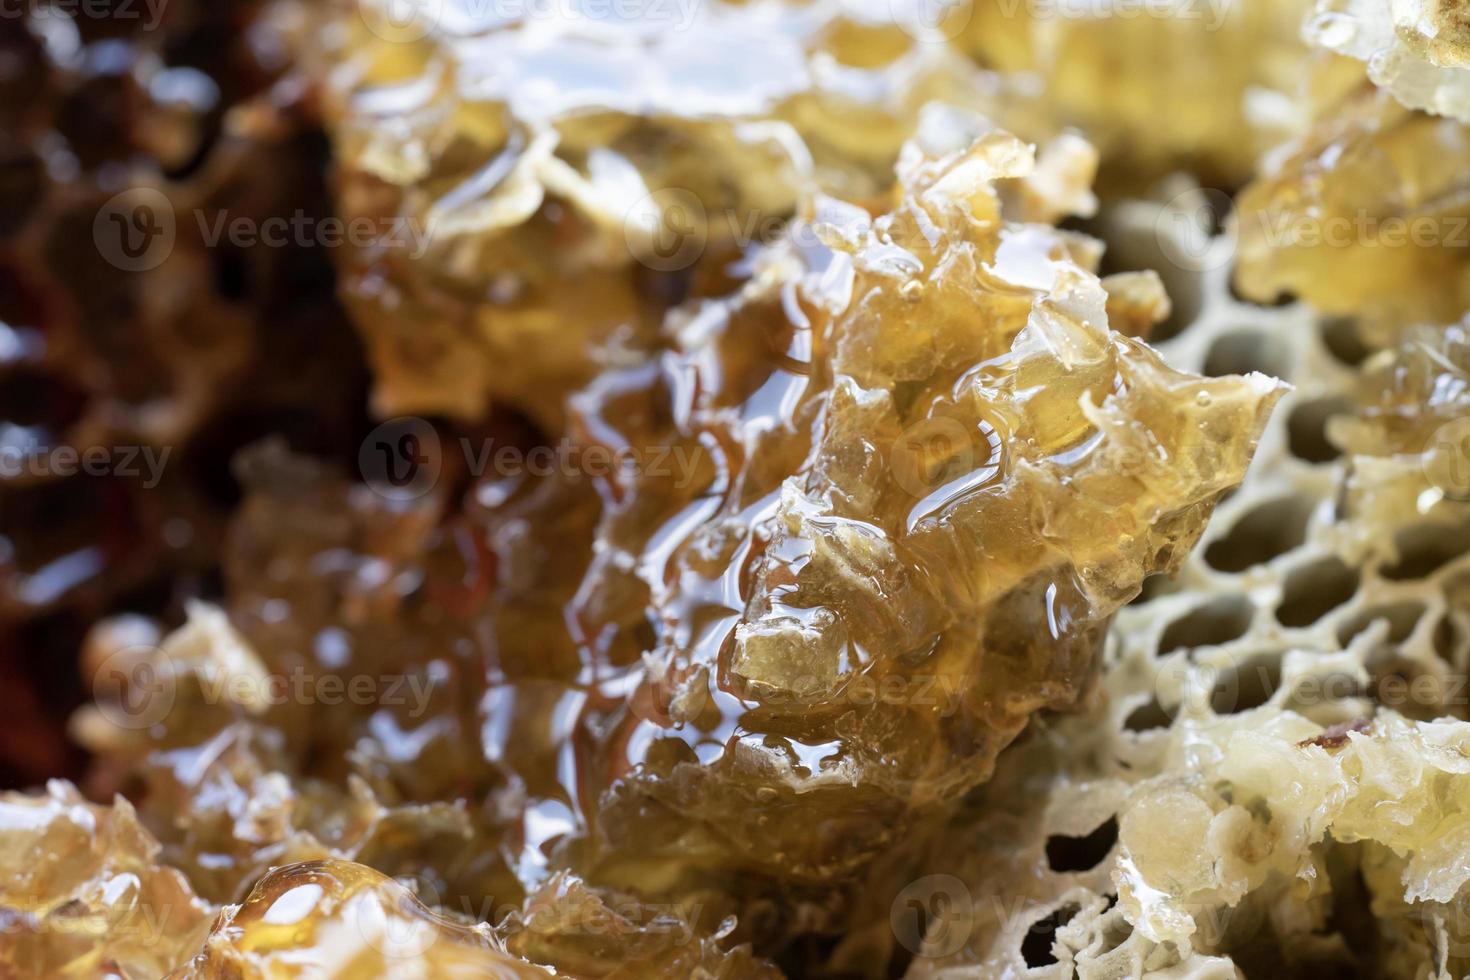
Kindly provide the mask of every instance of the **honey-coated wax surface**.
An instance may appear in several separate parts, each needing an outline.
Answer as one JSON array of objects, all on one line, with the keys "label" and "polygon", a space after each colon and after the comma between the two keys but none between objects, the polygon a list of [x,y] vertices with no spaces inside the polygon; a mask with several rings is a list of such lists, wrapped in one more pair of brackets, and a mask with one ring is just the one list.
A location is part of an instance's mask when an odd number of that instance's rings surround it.
[{"label": "honey-coated wax surface", "polygon": [[[1081,980],[1353,976],[1453,980],[1469,969],[1465,853],[1470,841],[1470,348],[1466,344],[1464,12],[1452,2],[798,2],[503,5],[279,2],[178,9],[154,26],[36,10],[0,22],[15,65],[43,65],[43,100],[1,119],[24,204],[0,237],[0,366],[26,383],[0,392],[0,448],[42,461],[0,487],[0,662],[27,667],[1,700],[52,729],[35,753],[7,735],[0,756],[30,790],[0,794],[0,975],[26,977],[312,978],[477,977]],[[99,536],[97,508],[74,505],[46,440],[99,449],[125,437],[182,454],[134,494],[149,534]],[[145,269],[114,228],[151,234],[161,218],[174,235]],[[142,108],[109,129],[75,114],[121,91]],[[239,236],[304,201],[288,245]],[[57,231],[67,214],[81,231],[74,269]]]},{"label": "honey-coated wax surface", "polygon": [[[1168,312],[1156,279],[1120,276],[1116,299],[1091,270],[1098,250],[1088,238],[1005,217],[1053,209],[1029,148],[1012,137],[939,115],[902,155],[891,209],[881,216],[820,196],[731,297],[688,305],[670,320],[671,350],[647,367],[608,374],[571,399],[572,432],[584,446],[668,446],[683,470],[619,470],[610,477],[474,480],[459,504],[440,491],[400,504],[269,448],[240,461],[248,497],[226,562],[234,624],[205,606],[151,660],[170,702],[158,725],[112,727],[103,705],[81,726],[99,750],[131,765],[169,854],[215,902],[238,900],[271,865],[344,856],[422,879],[429,892],[518,906],[561,869],[645,909],[663,905],[705,931],[746,912],[737,937],[777,943],[789,925],[749,915],[775,900],[835,928],[838,913],[815,902],[988,774],[997,754],[1038,708],[1069,706],[1089,685],[1107,616],[1188,549],[1217,498],[1239,480],[1279,386],[1264,377],[1204,379],[1172,371],[1141,342],[1107,329],[1110,307],[1145,323]],[[422,702],[335,708],[331,725],[318,724],[316,707],[271,699],[268,677],[340,665],[366,673],[396,670]],[[589,954],[549,939],[534,950],[546,960]],[[1085,144],[1072,141],[1043,152],[1089,158]]]}]

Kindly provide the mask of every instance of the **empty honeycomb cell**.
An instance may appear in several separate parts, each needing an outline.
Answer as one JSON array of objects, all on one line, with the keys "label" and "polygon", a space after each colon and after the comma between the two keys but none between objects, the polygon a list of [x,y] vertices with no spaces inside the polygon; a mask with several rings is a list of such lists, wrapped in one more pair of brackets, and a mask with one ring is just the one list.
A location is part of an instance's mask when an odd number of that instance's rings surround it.
[{"label": "empty honeycomb cell", "polygon": [[1161,247],[1160,237],[1152,227],[1145,230],[1129,227],[1117,221],[1096,220],[1076,223],[1078,228],[1101,239],[1106,245],[1100,269],[1102,275],[1149,270],[1158,273],[1170,302],[1170,314],[1164,321],[1154,326],[1148,336],[1149,342],[1160,343],[1177,337],[1199,319],[1205,297],[1204,288],[1197,273],[1172,260]]},{"label": "empty honeycomb cell", "polygon": [[1283,625],[1291,627],[1306,627],[1317,621],[1329,612],[1351,599],[1358,589],[1361,575],[1358,569],[1349,566],[1336,557],[1326,557],[1296,568],[1287,574],[1282,601],[1276,612],[1276,618]]},{"label": "empty honeycomb cell", "polygon": [[1336,416],[1348,415],[1352,410],[1352,404],[1349,399],[1340,396],[1322,398],[1304,402],[1293,407],[1287,421],[1288,443],[1290,452],[1298,458],[1311,463],[1327,463],[1341,456],[1341,449],[1330,441],[1327,432],[1328,420]]},{"label": "empty honeycomb cell", "polygon": [[1224,334],[1213,342],[1206,356],[1203,370],[1206,375],[1214,377],[1258,372],[1290,381],[1291,367],[1289,350],[1281,339],[1253,329],[1238,329]]},{"label": "empty honeycomb cell", "polygon": [[1437,654],[1444,660],[1452,664],[1459,664],[1465,646],[1466,634],[1463,627],[1449,612],[1440,617],[1432,633],[1431,641]]},{"label": "empty honeycomb cell", "polygon": [[1416,600],[1403,600],[1370,607],[1358,613],[1342,624],[1338,632],[1338,640],[1344,647],[1355,637],[1376,622],[1382,620],[1388,623],[1389,631],[1385,642],[1400,643],[1410,636],[1426,609],[1424,603]]},{"label": "empty honeycomb cell", "polygon": [[1370,694],[1376,702],[1407,717],[1422,720],[1431,720],[1449,713],[1465,714],[1465,691],[1463,683],[1454,677],[1445,678],[1417,663],[1397,656],[1385,656],[1370,664]]},{"label": "empty honeycomb cell", "polygon": [[1277,498],[1258,505],[1236,521],[1228,533],[1210,544],[1205,553],[1205,560],[1211,567],[1224,572],[1240,572],[1253,566],[1266,563],[1301,546],[1305,539],[1307,527],[1316,504],[1311,498],[1303,496]]},{"label": "empty honeycomb cell", "polygon": [[1337,707],[1344,699],[1363,697],[1367,692],[1361,679],[1352,673],[1334,670],[1326,672],[1314,672],[1297,680],[1283,705],[1285,709],[1295,711],[1307,717],[1317,718],[1320,709],[1325,707],[1328,715],[1338,715]]},{"label": "empty honeycomb cell", "polygon": [[244,250],[221,246],[211,250],[213,281],[215,291],[222,297],[231,301],[240,302],[252,295],[251,270],[248,256]]},{"label": "empty honeycomb cell", "polygon": [[1171,267],[1166,264],[1158,270],[1171,304],[1170,315],[1151,332],[1149,339],[1154,342],[1162,342],[1179,336],[1197,319],[1203,300],[1203,294],[1197,279],[1177,269],[1173,274],[1168,271]]},{"label": "empty honeycomb cell", "polygon": [[1172,720],[1172,714],[1164,709],[1157,699],[1153,699],[1133,710],[1124,721],[1124,728],[1129,731],[1139,733],[1151,731],[1168,727]]},{"label": "empty honeycomb cell", "polygon": [[1283,291],[1270,298],[1260,297],[1253,298],[1245,295],[1238,289],[1236,279],[1232,269],[1232,274],[1227,277],[1227,286],[1229,294],[1234,301],[1253,307],[1264,308],[1280,308],[1292,305],[1298,301],[1298,297],[1291,293]]},{"label": "empty honeycomb cell", "polygon": [[76,651],[87,624],[84,616],[60,612],[43,616],[24,626],[0,633],[0,667],[10,681],[0,692],[0,710],[7,721],[0,734],[0,777],[13,785],[39,785],[63,772],[71,778],[82,774],[83,754],[65,739],[64,715],[85,701],[88,692],[78,677]]},{"label": "empty honeycomb cell", "polygon": [[1319,322],[1319,329],[1323,345],[1335,360],[1348,367],[1359,367],[1373,351],[1362,338],[1358,322],[1354,318],[1344,317],[1323,317]]},{"label": "empty honeycomb cell", "polygon": [[1236,714],[1257,708],[1267,703],[1281,683],[1280,656],[1273,653],[1258,655],[1220,672],[1211,691],[1210,702],[1212,710],[1218,715]]},{"label": "empty honeycomb cell", "polygon": [[1144,582],[1137,597],[1132,600],[1132,604],[1143,604],[1151,601],[1156,598],[1178,591],[1179,585],[1177,576],[1162,573],[1149,576]]},{"label": "empty honeycomb cell", "polygon": [[1047,863],[1052,870],[1059,873],[1082,872],[1092,870],[1106,858],[1116,843],[1118,834],[1118,825],[1115,817],[1111,817],[1089,833],[1080,837],[1053,835],[1048,838],[1046,844]]},{"label": "empty honeycomb cell", "polygon": [[1448,563],[1470,553],[1470,523],[1453,524],[1430,523],[1411,526],[1399,532],[1394,539],[1398,560],[1380,570],[1385,578],[1398,581],[1426,578]]},{"label": "empty honeycomb cell", "polygon": [[[1122,915],[1114,913],[1102,916],[1099,921],[1098,937],[1100,942],[1095,955],[1100,958],[1124,945],[1133,934],[1132,925]],[[1116,896],[1109,896],[1109,912],[1116,905]]]},{"label": "empty honeycomb cell", "polygon": [[1032,969],[1057,963],[1054,947],[1057,932],[1066,926],[1077,914],[1080,910],[1079,906],[1072,904],[1063,907],[1033,922],[1028,929],[1021,946],[1021,952],[1026,965]]},{"label": "empty honeycomb cell", "polygon": [[1253,620],[1253,608],[1244,596],[1229,596],[1210,601],[1171,623],[1165,630],[1159,641],[1158,652],[1161,656],[1177,650],[1225,644],[1246,634]]}]

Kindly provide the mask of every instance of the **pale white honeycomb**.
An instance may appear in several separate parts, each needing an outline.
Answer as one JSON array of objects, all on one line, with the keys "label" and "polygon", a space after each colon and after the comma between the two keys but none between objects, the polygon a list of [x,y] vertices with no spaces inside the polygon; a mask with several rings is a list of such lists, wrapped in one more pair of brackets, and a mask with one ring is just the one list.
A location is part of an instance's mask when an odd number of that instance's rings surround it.
[{"label": "pale white honeycomb", "polygon": [[[1236,300],[1229,287],[1233,242],[1197,223],[1217,201],[1187,193],[1166,205],[1136,202],[1116,206],[1097,223],[1114,266],[1159,269],[1177,309],[1156,343],[1176,367],[1215,375],[1260,369],[1296,386],[1275,411],[1244,485],[1219,507],[1199,546],[1175,578],[1157,580],[1114,620],[1098,695],[1085,713],[1038,722],[937,844],[923,871],[950,875],[946,908],[960,911],[932,919],[909,978],[1277,978],[1335,975],[1461,978],[1470,967],[1470,906],[1454,874],[1470,867],[1470,839],[1456,837],[1454,813],[1470,813],[1470,725],[1465,724],[1470,647],[1470,505],[1445,497],[1429,479],[1421,456],[1347,457],[1333,448],[1366,370],[1393,354],[1354,350],[1350,324],[1325,322],[1303,303],[1266,308]],[[1441,821],[1422,843],[1405,844],[1403,827],[1422,828],[1392,806],[1399,798],[1442,808],[1414,812]],[[1349,728],[1367,719],[1372,728],[1315,746],[1309,740],[1334,725]],[[1443,771],[1420,761],[1440,758],[1439,742],[1451,744]],[[1256,812],[1227,804],[1232,794],[1249,794]],[[1141,854],[1155,864],[1150,878],[1134,865]],[[1395,787],[1381,807],[1377,801],[1384,778]],[[1160,862],[1174,869],[1159,888]],[[1371,826],[1353,816],[1366,805]],[[1415,719],[1451,718],[1437,727]]]},{"label": "pale white honeycomb", "polygon": [[1470,12],[1464,0],[1319,0],[1304,28],[1307,40],[1315,45],[1363,62],[1372,81],[1409,107],[1470,121]]}]

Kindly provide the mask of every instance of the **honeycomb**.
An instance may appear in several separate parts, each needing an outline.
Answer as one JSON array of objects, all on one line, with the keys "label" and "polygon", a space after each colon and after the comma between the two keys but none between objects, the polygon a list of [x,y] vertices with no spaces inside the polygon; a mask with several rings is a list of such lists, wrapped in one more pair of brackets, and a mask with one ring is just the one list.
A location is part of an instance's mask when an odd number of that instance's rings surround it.
[{"label": "honeycomb", "polygon": [[[375,373],[375,406],[381,414],[430,413],[478,419],[494,401],[559,429],[565,396],[604,370],[640,363],[657,346],[664,314],[682,299],[727,293],[732,283],[720,272],[744,251],[775,238],[811,187],[854,203],[879,199],[925,104],[944,103],[979,111],[1021,137],[1043,142],[1067,127],[1081,127],[1104,151],[1106,192],[1134,190],[1181,166],[1230,187],[1246,178],[1256,157],[1292,131],[1302,5],[1173,2],[1122,16],[1085,15],[1076,4],[990,0],[957,4],[655,2],[632,24],[595,16],[539,17],[533,5],[408,4],[366,0],[330,16],[332,49],[321,53],[313,34],[307,57],[326,60],[326,115],[341,170],[336,202],[344,217],[404,228],[409,246],[345,249],[342,294],[363,335]],[[1119,74],[1118,48],[1139,52]],[[1036,75],[1047,79],[1046,98],[1038,97]],[[719,62],[689,56],[718,50]]]},{"label": "honeycomb", "polygon": [[1464,72],[1470,65],[1470,21],[1460,0],[1319,0],[1305,30],[1309,39],[1320,47],[1363,62],[1372,81],[1408,107],[1470,121],[1470,76]]},{"label": "honeycomb", "polygon": [[[417,248],[353,248],[343,262],[343,295],[364,336],[375,370],[375,404],[383,414],[433,413],[478,419],[495,400],[559,428],[565,396],[607,369],[640,363],[656,345],[663,314],[681,299],[729,291],[722,267],[778,233],[810,186],[859,202],[885,194],[901,144],[913,132],[921,106],[935,101],[1000,111],[1015,126],[1030,113],[1024,93],[884,12],[826,0],[810,4],[671,3],[645,10],[642,25],[586,17],[501,17],[492,9],[423,7],[417,16],[396,19],[390,3],[349,5],[331,21],[342,42],[328,54],[327,120],[342,167],[338,206],[350,219],[399,220],[422,235]],[[717,62],[693,53],[718,52]]]},{"label": "honeycomb", "polygon": [[1094,2],[1087,0],[979,0],[951,5],[955,10],[938,25],[979,62],[1005,72],[1035,73],[1045,80],[1044,114],[1055,125],[1078,127],[1099,146],[1104,162],[1103,183],[1110,194],[1143,195],[1162,177],[1182,168],[1210,186],[1235,188],[1255,172],[1260,156],[1297,132],[1301,119],[1302,63],[1308,51],[1299,29],[1312,4],[1299,0],[1268,3],[1165,0]]},{"label": "honeycomb", "polygon": [[[0,445],[154,452],[153,475],[29,472],[0,479],[0,657],[20,668],[0,699],[17,720],[0,751],[20,791],[0,793],[0,975],[150,977],[1022,978],[1465,977],[1470,960],[1470,299],[1454,228],[1467,219],[1453,3],[1015,3],[661,3],[665,24],[604,11],[474,3],[282,2],[169,7],[154,26],[46,8],[3,19],[10,170],[0,361],[12,407]],[[217,236],[291,215],[379,234],[247,245]],[[1306,237],[1347,221],[1345,241]]]},{"label": "honeycomb", "polygon": [[302,92],[292,87],[277,32],[259,4],[171,2],[165,5],[130,4],[116,17],[72,16],[45,5],[7,12],[0,30],[4,178],[0,254],[0,661],[13,682],[0,688],[0,704],[17,725],[0,736],[0,770],[11,785],[32,785],[56,775],[81,776],[86,760],[65,738],[65,716],[87,698],[76,655],[90,624],[109,613],[174,616],[187,598],[213,594],[219,548],[237,495],[228,464],[235,450],[271,431],[324,454],[356,444],[364,416],[353,394],[367,383],[358,343],[335,296],[331,266],[320,251],[296,246],[253,250],[206,243],[200,226],[298,212],[319,217],[331,213],[325,176],[326,147]]},{"label": "honeycomb", "polygon": [[1464,479],[1451,477],[1441,453],[1458,451],[1442,434],[1470,417],[1470,349],[1463,326],[1410,331],[1388,348],[1371,350],[1356,323],[1298,303],[1268,308],[1241,301],[1229,287],[1235,240],[1192,238],[1174,217],[1189,199],[1169,205],[1135,202],[1108,216],[1104,236],[1123,263],[1190,255],[1168,283],[1172,293],[1198,297],[1194,315],[1158,347],[1170,362],[1205,374],[1259,369],[1293,384],[1265,429],[1251,469],[1175,577],[1155,579],[1114,621],[1103,671],[1105,692],[1088,712],[1037,724],[924,860],[906,868],[905,891],[945,911],[906,939],[919,954],[908,976],[957,978],[1017,975],[1088,978],[1359,975],[1458,977],[1470,968],[1466,911],[1454,860],[1467,794],[1465,672],[1470,651],[1470,507]]},{"label": "honeycomb", "polygon": [[193,894],[183,874],[158,862],[159,843],[140,825],[131,805],[120,799],[110,808],[89,803],[71,786],[59,780],[49,783],[44,796],[31,797],[8,796],[0,805],[0,827],[4,827],[4,876],[0,880],[0,902],[4,902],[6,940],[0,959],[8,975],[61,976],[103,975],[108,968],[121,976],[163,976],[197,950],[209,928],[212,910]]},{"label": "honeycomb", "polygon": [[[1096,277],[1091,240],[1017,217],[1054,215],[1087,196],[1001,131],[953,131],[946,116],[903,152],[890,211],[880,217],[822,196],[731,298],[692,305],[663,369],[610,372],[571,401],[573,427],[586,445],[666,446],[690,471],[633,470],[604,476],[470,477],[465,509],[443,522],[450,484],[403,500],[352,482],[276,443],[239,457],[246,495],[223,560],[229,612],[195,603],[188,624],[148,653],[99,634],[94,670],[144,682],[78,715],[74,730],[123,780],[110,788],[136,796],[167,857],[211,903],[251,902],[250,887],[280,865],[351,860],[332,879],[367,867],[413,877],[430,895],[486,896],[533,909],[550,875],[567,872],[589,902],[611,894],[713,933],[735,913],[727,938],[775,945],[788,925],[752,914],[789,901],[829,931],[843,919],[806,896],[845,884],[910,827],[930,822],[989,772],[996,755],[1041,707],[1068,707],[1091,683],[1103,624],[1152,571],[1169,570],[1190,547],[1218,497],[1237,483],[1280,386],[1259,374],[1208,380],[1172,371],[1138,340],[1107,330],[1111,310],[1140,330],[1168,313],[1155,277]],[[280,698],[274,681],[318,677],[348,659],[360,677],[394,679],[363,702],[334,703],[332,726],[318,725],[320,688]],[[557,934],[538,939],[539,961],[563,966],[594,955]],[[1061,172],[1088,176],[1086,145],[1071,139],[1040,154],[1044,161],[1083,155]],[[707,952],[730,970],[760,969],[742,944]],[[1038,530],[1002,543],[980,533],[994,521]],[[672,977],[690,949],[660,952]],[[914,693],[862,701],[866,689]],[[1075,384],[1076,403],[1048,393]]]},{"label": "honeycomb", "polygon": [[1465,164],[1470,158],[1470,124],[1405,108],[1391,94],[1361,82],[1324,107],[1321,118],[1301,136],[1274,151],[1265,171],[1242,191],[1235,217],[1240,248],[1235,285],[1248,297],[1265,303],[1295,295],[1325,313],[1358,316],[1365,331],[1391,334],[1406,325],[1453,322],[1470,307],[1470,273],[1465,262],[1470,240],[1470,207],[1465,188]]}]

